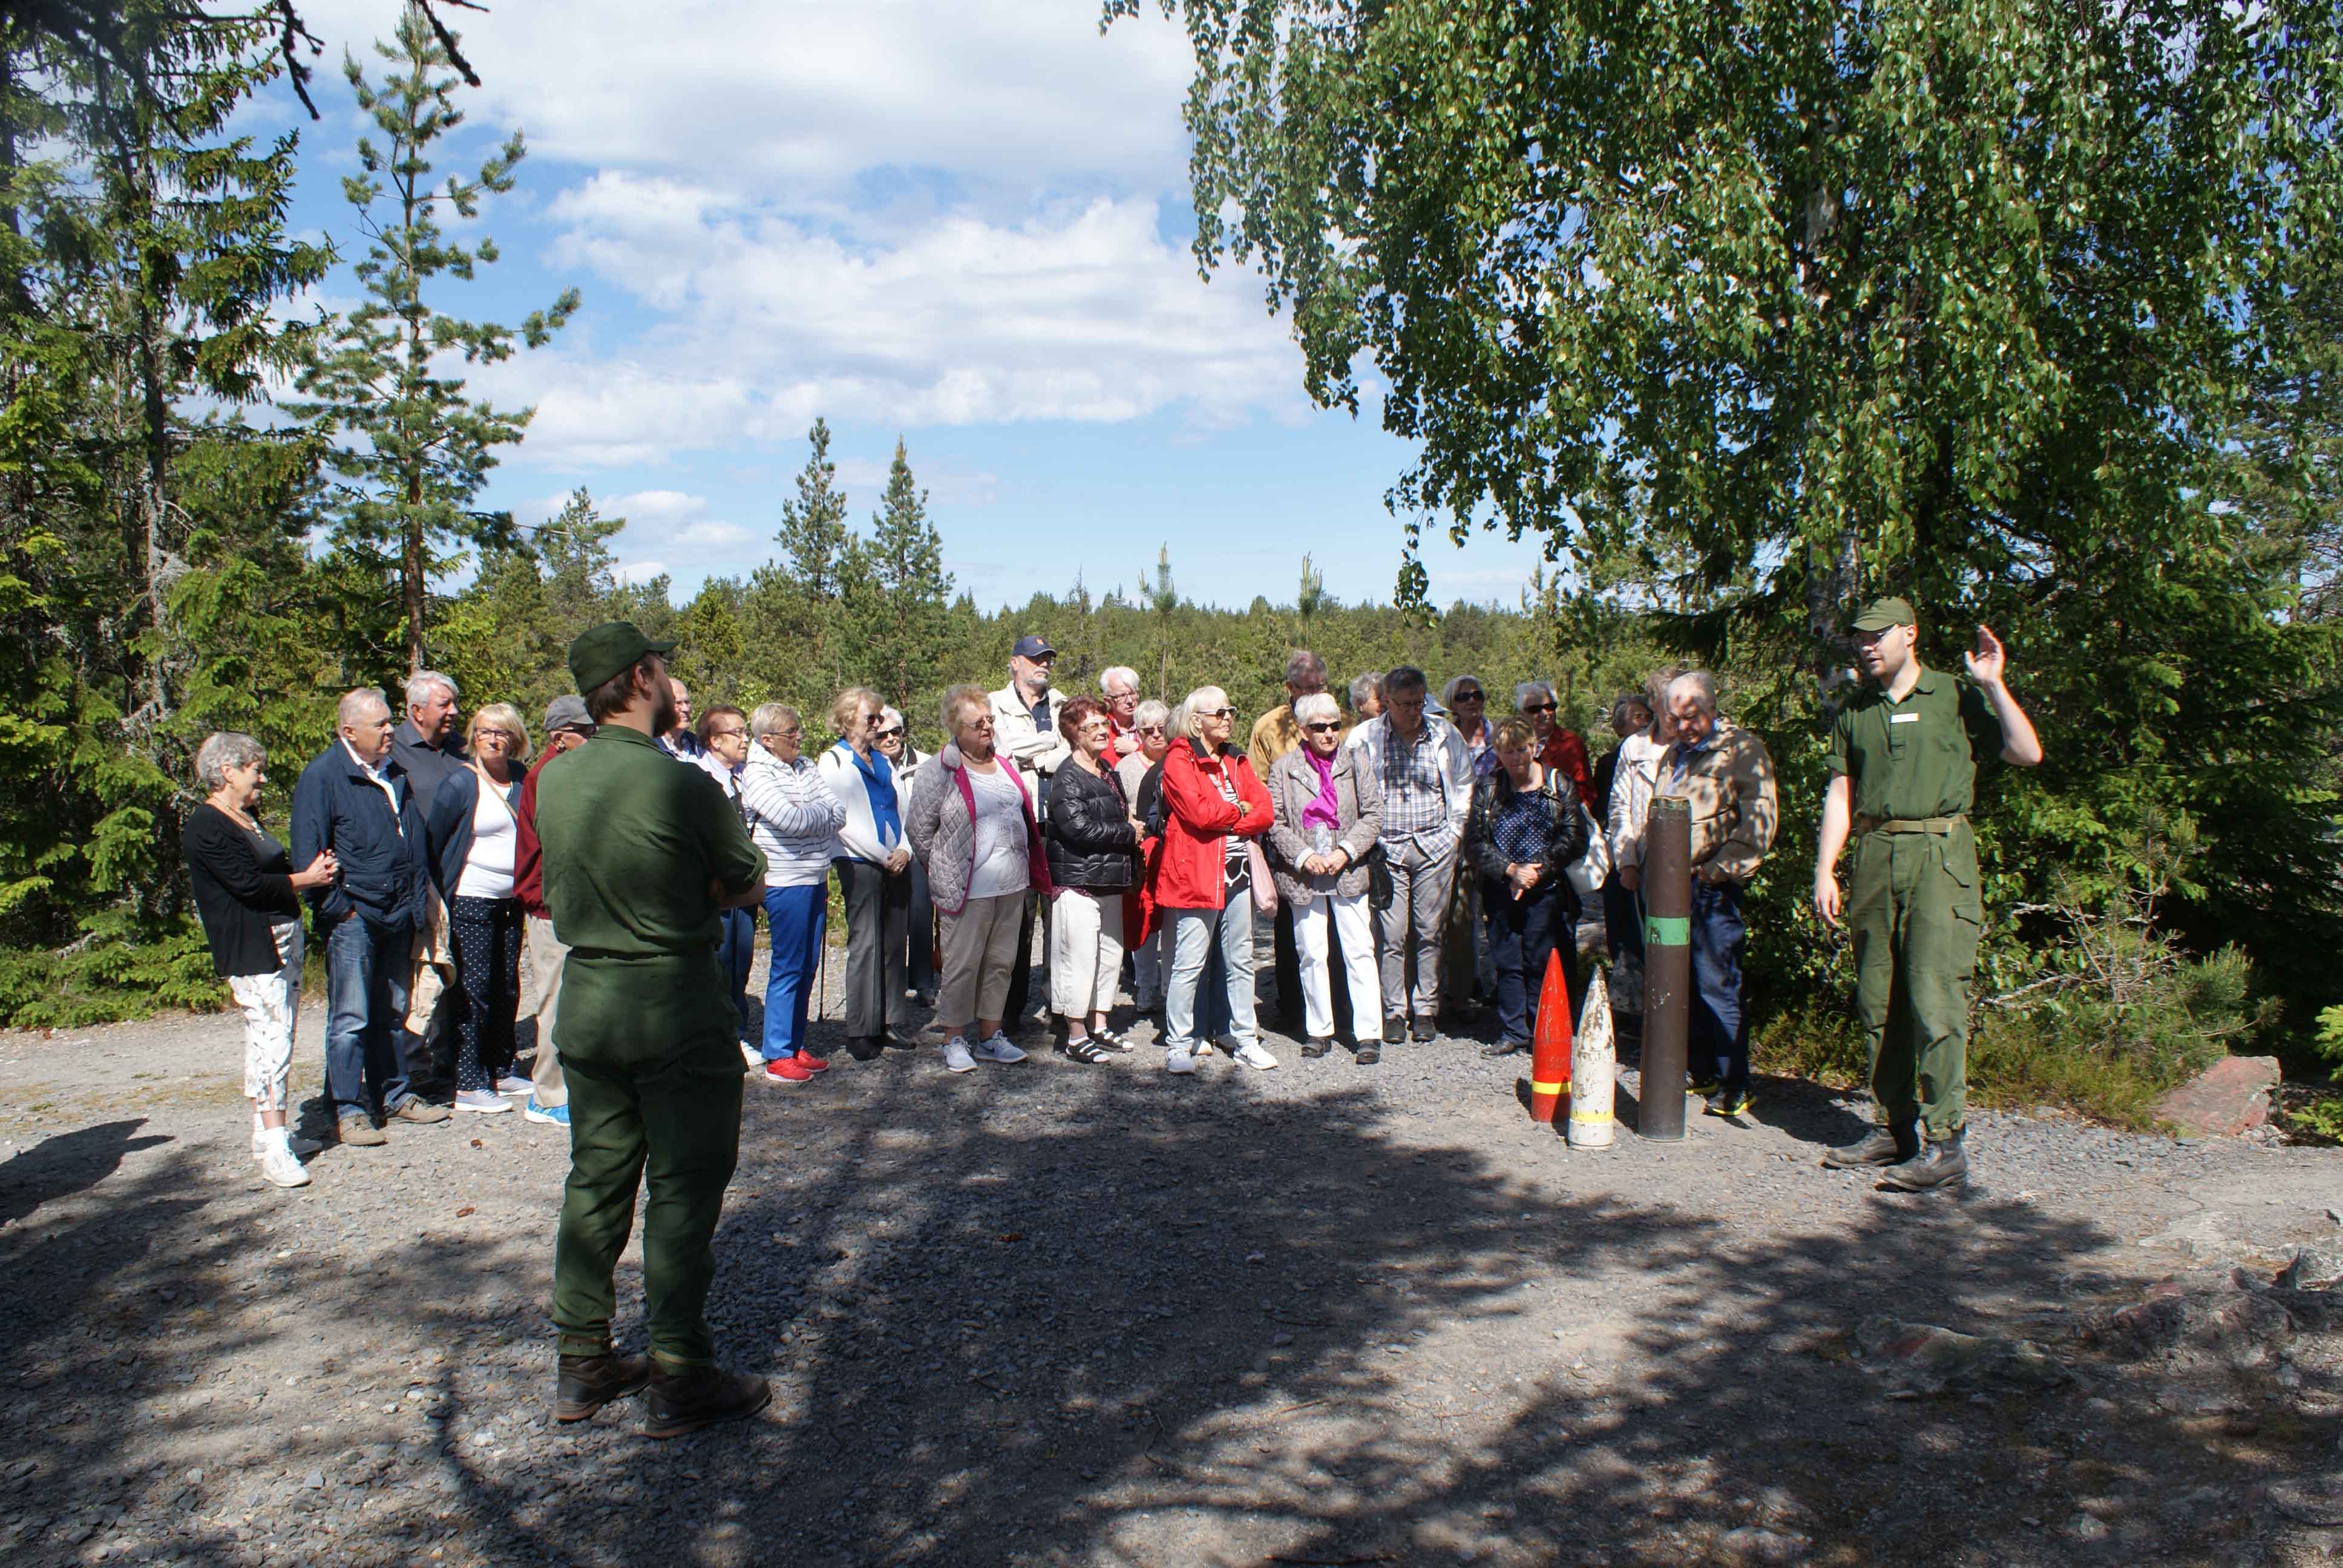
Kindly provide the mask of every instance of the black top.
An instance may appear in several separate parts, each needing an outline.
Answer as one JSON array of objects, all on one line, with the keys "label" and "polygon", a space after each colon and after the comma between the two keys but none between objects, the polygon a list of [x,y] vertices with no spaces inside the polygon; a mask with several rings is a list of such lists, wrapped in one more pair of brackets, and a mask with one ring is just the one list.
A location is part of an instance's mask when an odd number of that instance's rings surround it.
[{"label": "black top", "polygon": [[1046,844],[1051,879],[1059,887],[1110,892],[1130,887],[1135,879],[1138,839],[1127,819],[1131,815],[1119,776],[1110,768],[1094,774],[1076,764],[1059,768],[1050,797]]},{"label": "black top", "polygon": [[293,869],[287,848],[266,832],[250,829],[206,801],[192,813],[183,832],[183,847],[196,904],[212,950],[216,974],[225,977],[276,973],[282,966],[271,927],[299,921],[300,906],[290,879]]}]

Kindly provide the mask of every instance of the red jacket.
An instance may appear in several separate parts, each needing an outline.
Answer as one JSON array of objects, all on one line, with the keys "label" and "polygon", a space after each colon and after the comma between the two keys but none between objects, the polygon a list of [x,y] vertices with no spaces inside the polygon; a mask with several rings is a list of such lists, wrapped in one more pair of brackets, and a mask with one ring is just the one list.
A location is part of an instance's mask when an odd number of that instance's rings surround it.
[{"label": "red jacket", "polygon": [[516,832],[515,890],[528,914],[548,919],[548,911],[543,899],[541,846],[533,825],[539,776],[550,762],[568,752],[549,749],[539,755],[528,771],[515,801]]},{"label": "red jacket", "polygon": [[1556,725],[1542,752],[1540,761],[1548,769],[1559,769],[1570,779],[1582,802],[1593,802],[1594,795],[1589,756],[1583,739],[1571,730]]},{"label": "red jacket", "polygon": [[[1151,902],[1163,909],[1218,910],[1224,899],[1224,843],[1231,835],[1253,839],[1267,833],[1273,816],[1272,799],[1243,751],[1233,747],[1215,757],[1203,751],[1200,743],[1174,744],[1161,764],[1165,829],[1154,863]],[[1223,776],[1250,809],[1242,811],[1224,796],[1221,783]]]}]

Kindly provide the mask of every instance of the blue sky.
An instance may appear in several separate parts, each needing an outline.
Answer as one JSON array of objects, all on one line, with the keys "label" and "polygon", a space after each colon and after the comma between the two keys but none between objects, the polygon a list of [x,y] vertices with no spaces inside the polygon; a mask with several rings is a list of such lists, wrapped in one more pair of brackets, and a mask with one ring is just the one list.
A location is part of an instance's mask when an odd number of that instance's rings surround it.
[{"label": "blue sky", "polygon": [[[825,417],[857,523],[868,524],[898,435],[905,440],[958,583],[988,607],[1085,582],[1094,593],[1131,586],[1166,542],[1183,593],[1224,604],[1291,599],[1305,552],[1345,602],[1390,598],[1403,535],[1382,498],[1413,456],[1364,405],[1360,417],[1312,409],[1301,391],[1301,357],[1249,274],[1196,276],[1180,107],[1189,65],[1182,35],[1157,15],[1098,35],[1096,0],[683,0],[647,8],[635,0],[497,1],[487,16],[448,9],[485,87],[458,96],[471,119],[438,168],[466,171],[516,126],[531,142],[518,187],[464,230],[493,234],[504,256],[471,286],[450,284],[446,308],[513,322],[575,285],[585,304],[556,343],[477,377],[499,402],[538,407],[528,442],[507,454],[485,500],[536,522],[581,484],[630,525],[617,543],[630,575],[672,574],[679,593],[764,560],[815,415]],[[313,89],[326,118],[311,125],[281,85],[254,112],[254,129],[298,126],[304,170],[294,222],[361,254],[339,178],[354,171],[358,115],[337,69],[344,46],[360,55],[396,22],[397,0],[304,0],[303,16],[328,45]],[[1461,552],[1435,537],[1427,555],[1433,599],[1513,602],[1538,551],[1484,533]],[[353,296],[347,274],[320,294],[330,308]]]}]

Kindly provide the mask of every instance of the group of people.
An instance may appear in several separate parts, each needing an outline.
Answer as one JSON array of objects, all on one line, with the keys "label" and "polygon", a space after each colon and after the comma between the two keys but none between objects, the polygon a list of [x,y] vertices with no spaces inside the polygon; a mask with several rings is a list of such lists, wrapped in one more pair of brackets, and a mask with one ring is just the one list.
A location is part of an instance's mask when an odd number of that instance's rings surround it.
[{"label": "group of people", "polygon": [[[910,1004],[933,1007],[949,1071],[1024,1060],[1010,1034],[1037,990],[1062,1023],[1061,1053],[1091,1066],[1135,1049],[1112,1019],[1124,971],[1175,1075],[1218,1050],[1258,1070],[1276,1067],[1255,1019],[1255,921],[1275,921],[1279,1000],[1307,1058],[1329,1054],[1345,1012],[1356,1061],[1436,1036],[1444,984],[1494,1006],[1497,1056],[1528,1044],[1550,956],[1574,956],[1582,899],[1600,894],[1614,951],[1640,944],[1644,827],[1656,797],[1683,798],[1691,815],[1693,1008],[1694,1087],[1722,1117],[1749,1107],[1740,892],[1773,848],[1779,819],[1772,760],[1758,738],[1723,717],[1710,675],[1670,670],[1611,710],[1619,744],[1597,763],[1557,718],[1553,687],[1526,681],[1497,719],[1479,678],[1453,678],[1434,702],[1423,671],[1405,666],[1353,680],[1347,716],[1312,652],[1288,658],[1284,702],[1240,732],[1225,690],[1206,685],[1173,706],[1141,699],[1132,670],[1107,669],[1096,697],[1058,690],[1047,641],[1021,637],[1001,690],[957,685],[941,699],[942,749],[923,758],[879,693],[850,687],[825,715],[831,743],[809,757],[802,714],[784,703],[699,710],[663,662],[671,647],[613,622],[579,637],[568,658],[579,691],[548,707],[540,750],[510,705],[487,705],[458,733],[457,683],[428,670],[407,682],[404,725],[374,688],[342,697],[335,736],[295,787],[289,848],[258,824],[266,756],[248,735],[213,735],[196,760],[207,796],[183,835],[197,908],[246,1025],[254,1156],[271,1182],[307,1181],[286,1115],[307,912],[327,957],[327,1090],[344,1144],[381,1145],[385,1121],[446,1121],[422,1079],[445,1079],[453,1107],[568,1126],[573,1151],[555,1259],[563,1420],[649,1387],[652,1435],[670,1435],[762,1407],[764,1384],[719,1369],[701,1308],[714,1264],[709,1243],[737,1151],[742,1055],[769,1081],[803,1084],[829,1069],[807,1027],[822,979],[830,875],[836,873],[850,930],[843,971],[848,1050],[860,1060],[913,1045]],[[1980,627],[1961,682],[1923,669],[1909,604],[1878,600],[1852,633],[1874,684],[1837,715],[1814,889],[1818,915],[1851,925],[1881,1127],[1825,1160],[1919,1191],[1961,1178],[1966,983],[1983,917],[1968,816],[1978,759],[2038,762],[2042,748],[2004,683],[2000,646]],[[645,1179],[650,1358],[615,1353],[610,1276]],[[538,973],[538,1041],[529,1078],[517,1075],[515,1042],[522,948]],[[769,975],[756,1038],[747,996],[757,908],[769,922]],[[1835,867],[1855,839],[1853,891],[1842,898]]]}]

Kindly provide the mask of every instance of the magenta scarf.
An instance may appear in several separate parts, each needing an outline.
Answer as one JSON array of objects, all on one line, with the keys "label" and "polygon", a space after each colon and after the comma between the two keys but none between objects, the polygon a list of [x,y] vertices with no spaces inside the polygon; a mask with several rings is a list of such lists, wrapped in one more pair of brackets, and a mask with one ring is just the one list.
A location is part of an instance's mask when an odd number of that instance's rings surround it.
[{"label": "magenta scarf", "polygon": [[1304,757],[1320,778],[1318,793],[1303,807],[1300,820],[1305,829],[1312,824],[1322,823],[1331,830],[1340,832],[1339,799],[1333,778],[1334,758],[1321,758],[1305,745],[1302,749]]}]

